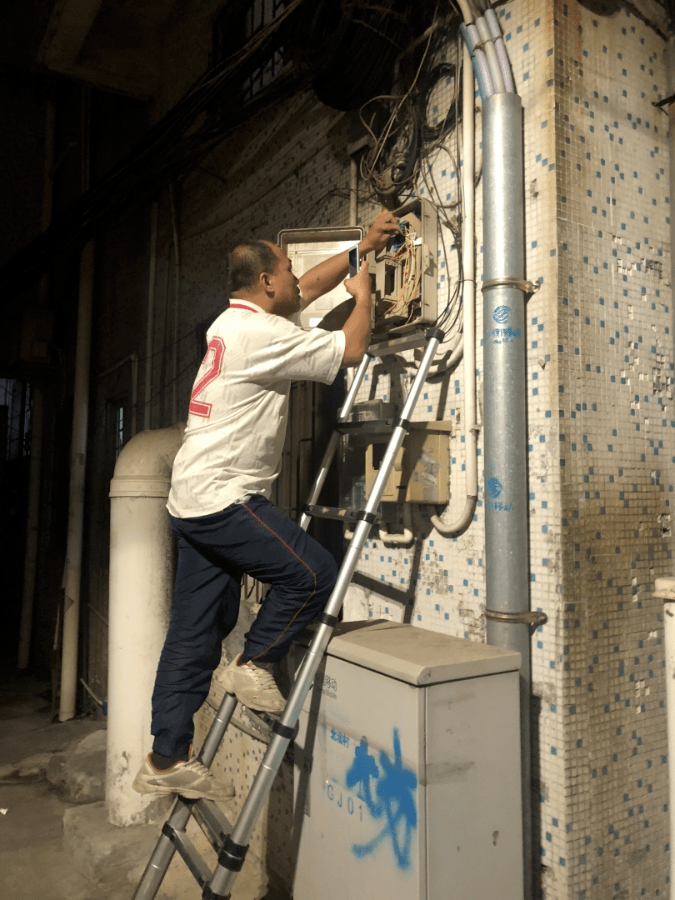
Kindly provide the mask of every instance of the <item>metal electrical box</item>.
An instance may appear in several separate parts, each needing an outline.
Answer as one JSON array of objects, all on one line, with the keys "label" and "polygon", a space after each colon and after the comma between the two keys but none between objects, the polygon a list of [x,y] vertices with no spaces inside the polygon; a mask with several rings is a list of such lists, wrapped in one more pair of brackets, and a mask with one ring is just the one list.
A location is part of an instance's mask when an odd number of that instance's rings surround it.
[{"label": "metal electrical box", "polygon": [[[520,764],[519,654],[406,625],[382,621],[339,625],[302,710],[294,751],[294,845],[298,846],[293,900],[497,900],[523,900],[523,871]],[[297,644],[298,663],[306,647]]]}]

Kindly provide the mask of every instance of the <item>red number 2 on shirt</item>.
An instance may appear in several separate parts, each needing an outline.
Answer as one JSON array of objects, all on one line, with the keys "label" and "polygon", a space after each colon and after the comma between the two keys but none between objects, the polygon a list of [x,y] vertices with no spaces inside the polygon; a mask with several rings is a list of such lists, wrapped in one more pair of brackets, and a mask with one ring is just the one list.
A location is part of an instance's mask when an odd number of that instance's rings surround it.
[{"label": "red number 2 on shirt", "polygon": [[189,407],[189,413],[209,419],[213,404],[197,399],[199,395],[203,393],[207,386],[219,376],[222,370],[222,364],[225,348],[225,343],[221,337],[215,336],[210,340],[203,364],[209,363],[209,367],[202,377],[198,380],[194,386]]}]

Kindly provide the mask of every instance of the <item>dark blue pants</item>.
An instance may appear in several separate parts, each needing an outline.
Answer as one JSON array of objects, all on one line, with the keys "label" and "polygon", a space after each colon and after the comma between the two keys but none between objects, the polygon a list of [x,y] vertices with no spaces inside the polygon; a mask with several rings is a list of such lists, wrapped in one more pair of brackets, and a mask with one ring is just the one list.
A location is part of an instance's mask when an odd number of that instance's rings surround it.
[{"label": "dark blue pants", "polygon": [[263,496],[256,495],[244,504],[235,504],[218,513],[202,517],[182,519],[170,517],[179,550],[171,621],[160,658],[152,701],[153,750],[161,755],[175,757],[186,753],[193,738],[192,718],[207,697],[212,675],[221,658],[221,641],[234,629],[239,611],[241,578],[244,572],[264,583],[272,585],[244,642],[243,661],[273,662],[283,658],[295,636],[324,608],[336,580],[337,568],[333,556]]}]

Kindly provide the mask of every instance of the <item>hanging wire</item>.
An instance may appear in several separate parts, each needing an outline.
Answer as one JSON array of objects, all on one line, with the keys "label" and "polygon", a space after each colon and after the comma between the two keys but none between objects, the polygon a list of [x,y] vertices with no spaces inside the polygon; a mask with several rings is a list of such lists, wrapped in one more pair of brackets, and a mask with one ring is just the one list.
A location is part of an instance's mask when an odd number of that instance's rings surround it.
[{"label": "hanging wire", "polygon": [[[375,197],[393,196],[398,206],[415,197],[423,186],[426,199],[435,209],[441,229],[441,250],[445,267],[448,292],[444,306],[435,321],[446,333],[448,342],[462,321],[463,284],[461,223],[463,214],[463,200],[459,186],[461,181],[458,161],[460,154],[457,124],[460,118],[461,76],[454,65],[445,61],[436,61],[432,41],[435,29],[431,29],[410,86],[405,90],[374,98],[360,110],[360,118],[371,140],[371,150],[361,159],[361,174]],[[412,301],[420,294],[421,274],[411,240],[405,234],[403,243],[389,259],[402,267],[402,289],[392,301],[384,317],[403,316],[406,322],[411,322],[415,310]],[[435,125],[428,122],[428,108],[432,94],[440,82],[453,78],[453,91],[446,114]],[[442,198],[434,171],[441,154],[447,155],[449,166],[456,176],[457,197]],[[444,234],[450,231],[457,262],[457,278],[450,279],[450,262]],[[368,109],[372,104],[385,109],[383,123],[378,127],[377,116]],[[458,38],[458,52],[460,60],[462,44]]]}]

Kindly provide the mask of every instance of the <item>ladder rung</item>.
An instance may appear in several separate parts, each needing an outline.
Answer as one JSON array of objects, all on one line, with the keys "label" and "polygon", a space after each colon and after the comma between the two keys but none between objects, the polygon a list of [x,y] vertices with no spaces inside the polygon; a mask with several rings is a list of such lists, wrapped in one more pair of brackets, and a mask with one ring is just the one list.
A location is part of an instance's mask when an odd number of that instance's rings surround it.
[{"label": "ladder rung", "polygon": [[314,518],[320,518],[329,519],[352,523],[357,521],[357,517],[360,510],[353,508],[347,508],[329,507],[317,505],[305,505],[304,512],[308,515]]},{"label": "ladder rung", "polygon": [[338,423],[335,430],[343,434],[350,433],[372,433],[379,434],[381,433],[388,434],[392,431],[394,419],[387,419],[385,420],[366,420],[354,422],[353,421],[342,423]]},{"label": "ladder rung", "polygon": [[384,341],[370,345],[367,352],[371,355],[380,357],[397,353],[407,349],[413,349],[426,345],[428,340],[425,332],[420,332],[403,337],[388,341]]},{"label": "ladder rung", "polygon": [[218,853],[226,837],[231,833],[232,827],[228,820],[214,801],[204,799],[191,802],[191,812],[197,822],[210,840],[213,847]]},{"label": "ladder rung", "polygon": [[209,883],[211,876],[211,871],[197,851],[185,832],[176,830],[166,822],[163,832],[171,841],[200,887],[204,887]]}]

